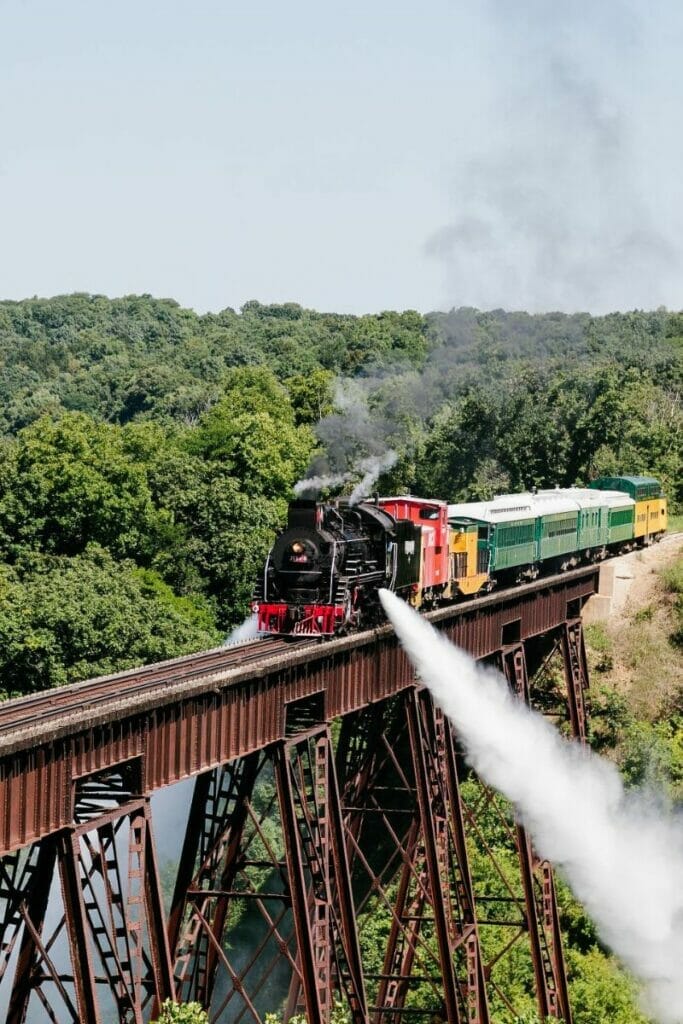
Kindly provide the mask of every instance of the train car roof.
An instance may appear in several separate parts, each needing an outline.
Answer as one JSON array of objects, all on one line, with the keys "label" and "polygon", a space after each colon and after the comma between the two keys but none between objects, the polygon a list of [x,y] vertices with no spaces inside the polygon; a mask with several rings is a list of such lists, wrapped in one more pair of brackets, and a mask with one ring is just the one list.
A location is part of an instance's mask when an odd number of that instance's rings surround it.
[{"label": "train car roof", "polygon": [[502,503],[498,497],[490,501],[465,503],[448,505],[448,520],[458,519],[473,520],[486,523],[516,521],[533,518],[534,513],[530,504],[520,499],[527,496],[514,496],[514,502],[510,499]]},{"label": "train car roof", "polygon": [[489,501],[448,505],[448,519],[472,519],[493,524],[498,523],[523,521],[536,518],[540,516],[573,511],[577,511],[577,502],[562,498],[546,499],[530,493],[500,495]]},{"label": "train car roof", "polygon": [[567,488],[544,489],[538,493],[551,499],[554,495],[562,495],[577,502],[580,508],[585,508],[599,506],[606,506],[610,508],[634,505],[634,501],[626,492],[594,489],[588,488],[573,487]]},{"label": "train car roof", "polygon": [[444,499],[430,498],[423,498],[408,494],[403,495],[387,496],[379,496],[378,500],[380,504],[385,503],[403,502],[410,503],[417,505],[429,505],[442,507],[447,504]]},{"label": "train car roof", "polygon": [[609,476],[605,475],[599,479],[609,479],[618,480],[638,486],[653,484],[660,484],[659,480],[650,476],[642,476],[620,475]]},{"label": "train car roof", "polygon": [[603,505],[612,508],[634,505],[633,499],[623,492],[613,491],[601,491],[578,488],[566,488],[511,495],[500,495],[489,501],[454,504],[448,506],[448,520],[468,519],[491,524],[522,521],[539,517],[567,513],[575,513],[584,508]]},{"label": "train car roof", "polygon": [[661,482],[651,476],[629,476],[619,475],[609,476],[605,475],[591,482],[590,488],[600,490],[604,489],[615,490],[629,494],[633,499],[641,499],[651,497],[663,497]]}]

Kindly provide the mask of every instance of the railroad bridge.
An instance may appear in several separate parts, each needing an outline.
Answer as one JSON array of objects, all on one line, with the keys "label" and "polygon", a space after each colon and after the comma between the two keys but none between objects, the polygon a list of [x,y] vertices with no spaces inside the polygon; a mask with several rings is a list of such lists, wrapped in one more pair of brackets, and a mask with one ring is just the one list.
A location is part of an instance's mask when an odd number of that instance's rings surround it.
[{"label": "railroad bridge", "polygon": [[[0,705],[0,1010],[9,1022],[147,1022],[166,997],[198,1001],[209,1009],[211,1022],[261,1024],[269,1011],[319,1024],[331,1019],[394,1024],[407,1019],[483,1024],[516,1016],[509,986],[510,958],[528,958],[540,1015],[571,1021],[553,872],[536,854],[502,800],[472,776],[458,753],[457,738],[421,686],[389,626],[328,642],[264,640],[189,656]],[[585,568],[430,613],[432,623],[473,656],[501,667],[519,698],[540,707],[579,741],[585,740],[584,690],[588,683],[581,623],[581,607],[598,588],[598,569]],[[193,788],[177,858],[161,872],[155,846],[155,791],[173,785]]]}]

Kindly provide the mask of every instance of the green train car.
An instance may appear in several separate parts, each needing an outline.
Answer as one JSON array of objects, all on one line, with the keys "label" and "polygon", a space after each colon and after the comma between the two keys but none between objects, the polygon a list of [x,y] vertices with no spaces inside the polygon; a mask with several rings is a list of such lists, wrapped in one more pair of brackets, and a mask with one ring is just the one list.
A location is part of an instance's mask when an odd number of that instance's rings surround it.
[{"label": "green train car", "polygon": [[460,534],[477,529],[477,556],[460,563],[456,588],[464,594],[490,588],[498,579],[521,581],[534,578],[542,571],[564,571],[587,561],[597,561],[612,553],[622,552],[660,539],[666,528],[666,502],[659,482],[650,477],[610,477],[596,481],[587,488],[568,488],[499,496],[490,501],[448,505],[448,519],[452,530]]},{"label": "green train car", "polygon": [[[625,476],[621,477],[603,477],[591,483],[590,488],[599,491],[615,491],[623,493],[633,500],[632,517],[628,522],[625,513],[614,525],[615,532],[612,542],[619,540],[634,540],[640,543],[647,543],[662,536],[667,527],[667,504],[660,482],[651,477],[637,476]],[[632,528],[630,534],[626,527],[630,524]]]}]

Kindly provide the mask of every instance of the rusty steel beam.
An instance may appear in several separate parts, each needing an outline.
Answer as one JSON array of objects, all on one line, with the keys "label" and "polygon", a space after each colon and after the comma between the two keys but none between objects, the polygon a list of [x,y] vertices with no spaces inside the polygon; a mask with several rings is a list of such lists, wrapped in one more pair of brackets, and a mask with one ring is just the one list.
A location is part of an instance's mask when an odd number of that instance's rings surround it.
[{"label": "rusty steel beam", "polygon": [[276,748],[274,759],[287,866],[289,890],[291,899],[297,940],[298,958],[301,968],[301,984],[303,989],[306,1020],[312,1024],[323,1024],[328,1019],[323,1007],[327,1008],[330,983],[329,971],[325,969],[322,978],[317,968],[316,951],[309,910],[308,888],[304,873],[304,854],[302,848],[303,839],[297,816],[288,747],[285,742]]},{"label": "rusty steel beam", "polygon": [[[384,1024],[390,1019],[392,1010],[403,1007],[407,993],[407,987],[412,974],[420,928],[424,914],[426,880],[419,877],[418,852],[419,821],[416,815],[412,822],[410,834],[406,844],[406,859],[402,868],[385,956],[377,996],[376,1024]],[[411,884],[417,876],[418,881],[410,900]]]},{"label": "rusty steel beam", "polygon": [[[406,1014],[436,1014],[455,1024],[465,1020],[474,1024],[489,1024],[486,988],[477,928],[451,734],[443,715],[434,709],[429,694],[411,687],[385,711],[373,745],[364,731],[364,746],[355,751],[348,742],[340,743],[341,767],[352,783],[346,787],[346,835],[352,846],[358,919],[363,912],[371,917],[379,911],[389,915],[390,929],[380,973],[366,977],[374,992],[371,1008],[375,1024],[394,1024]],[[418,1012],[413,997],[422,985],[432,1007]],[[358,828],[358,820],[365,821],[365,828]]]},{"label": "rusty steel beam", "polygon": [[[457,981],[453,959],[455,935],[454,923],[450,916],[451,902],[448,890],[449,880],[448,864],[444,867],[444,860],[448,858],[448,851],[444,848],[445,808],[441,801],[434,800],[434,786],[430,785],[421,712],[416,691],[411,690],[407,699],[407,712],[411,751],[416,782],[417,795],[426,859],[428,884],[438,946],[442,978],[445,1008],[448,1021],[458,1024],[462,1021],[458,1005]],[[425,699],[431,711],[431,702],[428,695]]]},{"label": "rusty steel beam", "polygon": [[146,929],[150,950],[151,966],[154,983],[154,1004],[157,1008],[166,998],[175,998],[175,990],[172,957],[167,935],[160,874],[152,828],[151,810],[149,798],[146,798],[142,811],[143,861],[142,896],[146,918]]},{"label": "rusty steel beam", "polygon": [[[201,929],[193,912],[199,905],[215,939],[220,942],[224,930],[230,903],[229,894],[234,887],[242,838],[249,814],[249,804],[258,770],[259,755],[255,754],[237,763],[231,771],[215,770],[197,779],[178,871],[169,922],[169,943],[176,959],[176,973],[182,986],[192,979],[191,998],[206,1002],[212,989],[218,959],[215,945]],[[183,939],[179,944],[180,923],[186,911],[188,919]],[[189,956],[193,959],[191,975],[186,972]],[[226,895],[203,896],[206,890]]]},{"label": "rusty steel beam", "polygon": [[568,704],[573,737],[584,745],[587,739],[586,728],[586,713],[584,695],[588,685],[588,671],[581,618],[576,618],[565,622],[562,631],[562,648]]},{"label": "rusty steel beam", "polygon": [[53,836],[45,839],[39,846],[38,857],[35,867],[35,878],[38,883],[31,886],[20,909],[25,924],[15,970],[14,981],[7,1016],[7,1024],[21,1024],[25,1021],[30,995],[37,982],[37,968],[45,956],[42,934],[49,897],[49,886],[45,885],[44,879],[52,878],[57,857],[56,840]]},{"label": "rusty steel beam", "polygon": [[[232,668],[217,676],[175,684],[125,700],[114,692],[105,710],[92,711],[85,698],[82,710],[74,709],[62,720],[57,712],[35,724],[30,714],[25,724],[0,733],[0,856],[72,824],[72,790],[77,779],[122,763],[136,762],[140,765],[142,792],[149,794],[158,788],[201,773],[285,739],[288,705],[318,695],[327,722],[392,696],[412,683],[413,670],[389,626],[372,631],[320,645],[294,646],[275,657]],[[513,628],[521,641],[556,630],[580,612],[581,605],[597,588],[597,569],[586,569],[431,613],[427,617],[454,642],[478,659],[494,657],[504,644],[506,632]],[[83,683],[77,689],[62,688],[80,698],[88,691]]]},{"label": "rusty steel beam", "polygon": [[79,841],[74,829],[63,832],[59,840],[58,860],[63,903],[73,974],[73,981],[80,1020],[99,1024],[101,1019],[96,994],[95,978],[90,950],[87,919],[80,874]]},{"label": "rusty steel beam", "polygon": [[[280,647],[278,657],[232,667],[223,674],[117,704],[106,710],[73,712],[69,722],[44,723],[8,739],[0,721],[0,984],[10,985],[10,1020],[22,1024],[33,993],[54,1020],[58,1001],[70,1020],[101,1021],[100,988],[106,985],[122,1020],[138,1024],[173,992],[211,1007],[211,1024],[227,1019],[262,1024],[269,986],[289,979],[289,1012],[305,1012],[309,1021],[328,1024],[335,999],[341,999],[354,1024],[393,1024],[419,1011],[408,997],[421,985],[448,1024],[489,1024],[488,998],[496,988],[495,963],[484,964],[479,935],[485,921],[469,866],[468,842],[481,812],[462,804],[452,731],[425,691],[415,690],[413,669],[388,626],[323,645]],[[527,649],[539,676],[555,651],[562,652],[566,686],[563,703],[576,738],[585,739],[584,693],[588,680],[579,614],[583,603],[596,587],[596,571],[591,568],[429,614],[435,626],[478,659],[497,659],[518,695],[528,703],[533,694],[526,663]],[[521,911],[510,945],[528,936],[542,1014],[571,1020],[552,871],[535,857],[523,831],[504,821],[513,845],[516,833],[520,873],[509,901]],[[149,799],[158,787],[193,775],[196,781],[168,922],[163,911]],[[370,974],[364,961],[363,924],[375,906],[388,916],[388,941],[380,973]],[[53,935],[43,936],[47,896],[54,871],[60,875],[64,914]],[[233,937],[241,919],[261,923],[248,951]],[[64,975],[55,968],[54,951],[60,934],[68,939],[70,967]],[[264,779],[267,804],[253,802],[257,779]],[[117,851],[119,829],[128,829],[128,849]],[[485,814],[496,806],[484,792]]]},{"label": "rusty steel beam", "polygon": [[333,906],[338,907],[338,943],[342,961],[337,963],[338,974],[343,974],[342,983],[346,991],[349,1008],[353,1024],[367,1024],[368,1019],[367,1002],[351,881],[350,868],[345,841],[343,816],[333,746],[328,728],[325,733],[324,748],[327,765],[327,774],[330,835],[330,849],[332,860],[332,882],[331,893]]},{"label": "rusty steel beam", "polygon": [[[539,1013],[542,1020],[551,1017],[560,1019],[566,1024],[571,1024],[567,977],[559,929],[559,917],[551,866],[535,856],[525,828],[518,824],[516,828],[516,840],[524,894],[527,928],[531,949]],[[527,706],[531,706],[531,694],[524,646],[521,642],[503,648],[501,652],[501,667],[511,689]],[[540,914],[537,895],[538,888],[542,894]],[[570,714],[572,705],[569,701]]]}]

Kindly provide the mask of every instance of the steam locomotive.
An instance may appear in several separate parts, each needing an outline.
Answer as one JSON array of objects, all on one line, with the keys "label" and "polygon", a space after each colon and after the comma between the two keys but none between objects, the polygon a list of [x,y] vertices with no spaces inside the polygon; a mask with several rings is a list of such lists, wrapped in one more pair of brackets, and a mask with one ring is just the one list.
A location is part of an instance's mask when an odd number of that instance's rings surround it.
[{"label": "steam locomotive", "polygon": [[511,585],[533,579],[542,572],[559,572],[660,540],[667,527],[667,505],[659,481],[649,477],[612,477],[598,479],[587,488],[571,488],[498,496],[491,501],[449,505],[445,501],[411,496],[385,497],[353,504],[347,500],[321,501],[299,500],[290,502],[287,529],[276,538],[255,591],[253,605],[260,633],[326,637],[370,626],[382,620],[378,592],[382,587],[393,591],[418,609],[485,593],[498,585]]}]

